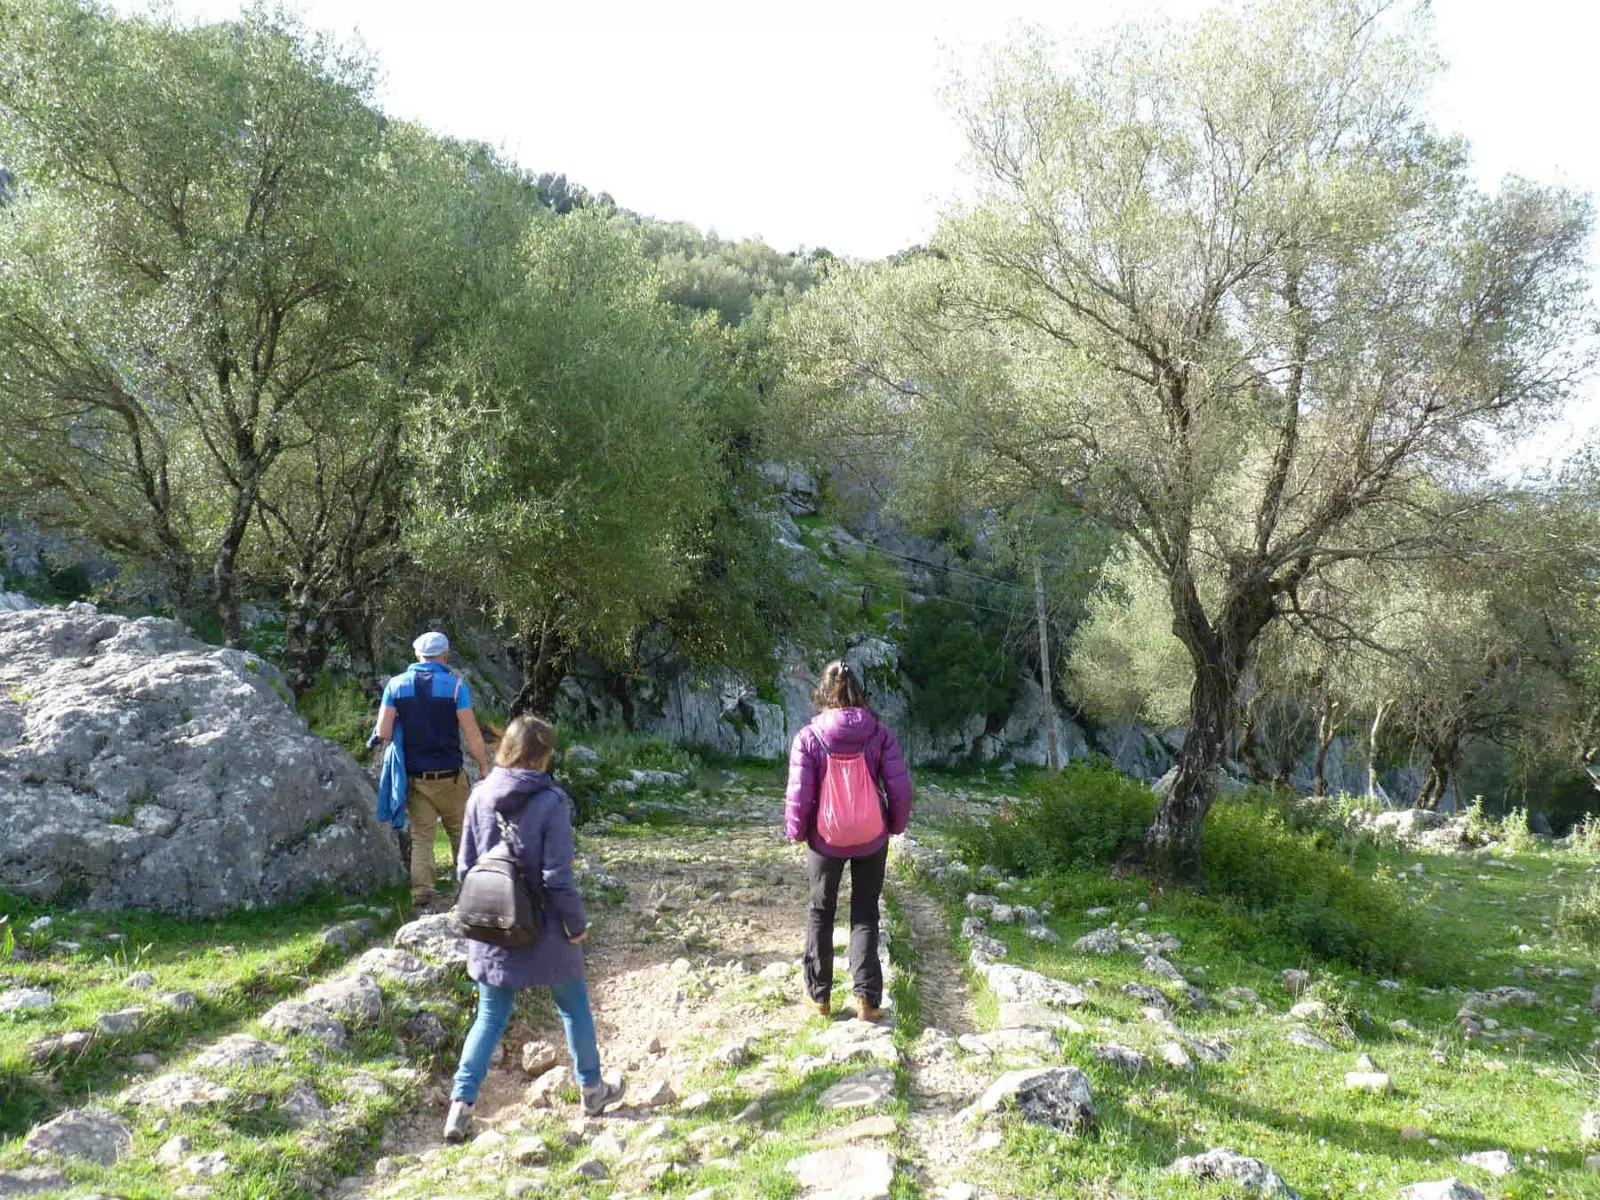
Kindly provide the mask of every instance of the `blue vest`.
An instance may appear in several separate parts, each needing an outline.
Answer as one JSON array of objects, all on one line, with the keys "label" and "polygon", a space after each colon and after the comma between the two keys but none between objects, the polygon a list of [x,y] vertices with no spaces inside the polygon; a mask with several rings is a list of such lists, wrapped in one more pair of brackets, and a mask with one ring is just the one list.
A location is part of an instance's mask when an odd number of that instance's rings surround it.
[{"label": "blue vest", "polygon": [[457,713],[457,693],[462,684],[452,673],[442,667],[424,666],[391,679],[388,689],[403,735],[406,773],[453,771],[461,769],[463,762]]}]

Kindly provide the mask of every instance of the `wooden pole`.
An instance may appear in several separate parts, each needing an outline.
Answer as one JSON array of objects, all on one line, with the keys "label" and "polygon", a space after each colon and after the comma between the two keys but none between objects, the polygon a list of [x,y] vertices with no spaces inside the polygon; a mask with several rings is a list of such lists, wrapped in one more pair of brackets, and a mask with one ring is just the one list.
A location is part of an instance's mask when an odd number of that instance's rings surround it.
[{"label": "wooden pole", "polygon": [[1047,757],[1050,771],[1060,771],[1060,756],[1054,712],[1052,676],[1042,566],[1040,559],[1036,558],[1034,565],[1034,577],[1037,621],[1039,637],[1039,647],[1047,741]]}]

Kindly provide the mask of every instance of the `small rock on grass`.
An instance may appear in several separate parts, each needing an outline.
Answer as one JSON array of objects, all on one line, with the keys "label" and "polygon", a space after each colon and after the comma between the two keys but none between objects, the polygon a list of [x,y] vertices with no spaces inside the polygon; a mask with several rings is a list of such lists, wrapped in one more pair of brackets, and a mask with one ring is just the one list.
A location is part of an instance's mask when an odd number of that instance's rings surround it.
[{"label": "small rock on grass", "polygon": [[1320,1037],[1301,1027],[1297,1027],[1289,1030],[1285,1037],[1290,1044],[1324,1053],[1334,1053],[1336,1048]]},{"label": "small rock on grass", "polygon": [[1420,1182],[1403,1188],[1398,1193],[1399,1200],[1486,1200],[1484,1194],[1476,1188],[1466,1184],[1455,1177],[1439,1181]]},{"label": "small rock on grass", "polygon": [[1389,1075],[1383,1072],[1365,1071],[1346,1072],[1345,1083],[1347,1090],[1368,1092],[1383,1095],[1387,1095],[1393,1091],[1392,1081]]},{"label": "small rock on grass", "polygon": [[107,1110],[90,1108],[70,1110],[32,1130],[24,1142],[26,1149],[36,1155],[52,1155],[66,1158],[87,1160],[110,1166],[126,1154],[132,1143],[132,1131],[126,1122]]},{"label": "small rock on grass", "polygon": [[0,1014],[19,1012],[43,1011],[49,1009],[54,1003],[52,994],[48,990],[29,988],[15,988],[0,993]]},{"label": "small rock on grass", "polygon": [[649,1108],[664,1107],[676,1103],[677,1097],[669,1082],[661,1079],[652,1079],[632,1098],[632,1103],[638,1106]]},{"label": "small rock on grass", "polygon": [[824,1091],[818,1101],[818,1106],[823,1109],[873,1107],[890,1102],[893,1096],[895,1083],[894,1074],[886,1068],[876,1067],[846,1077]]},{"label": "small rock on grass", "polygon": [[1516,1169],[1515,1163],[1507,1152],[1499,1150],[1492,1150],[1461,1155],[1461,1162],[1477,1167],[1497,1177],[1501,1177],[1514,1173]]},{"label": "small rock on grass", "polygon": [[887,1151],[860,1147],[843,1147],[816,1151],[788,1162],[787,1170],[797,1177],[805,1196],[825,1196],[830,1200],[887,1200],[893,1183],[894,1171],[893,1160]]},{"label": "small rock on grass", "polygon": [[180,1165],[193,1149],[192,1140],[185,1135],[176,1135],[163,1144],[151,1160],[161,1167],[174,1168]]},{"label": "small rock on grass", "polygon": [[139,971],[132,974],[123,981],[123,986],[135,990],[147,990],[153,988],[155,981],[154,977],[149,971]]},{"label": "small rock on grass", "polygon": [[1129,1075],[1136,1075],[1150,1066],[1148,1058],[1137,1050],[1119,1043],[1105,1043],[1094,1047],[1091,1052],[1094,1059],[1113,1067]]},{"label": "small rock on grass", "polygon": [[1270,1165],[1259,1159],[1242,1155],[1229,1148],[1216,1148],[1199,1155],[1180,1158],[1171,1166],[1174,1172],[1203,1180],[1235,1184],[1243,1192],[1270,1200],[1300,1200],[1299,1196]]},{"label": "small rock on grass", "polygon": [[1583,1114],[1580,1123],[1580,1139],[1586,1143],[1595,1143],[1600,1142],[1600,1111],[1590,1111]]},{"label": "small rock on grass", "polygon": [[0,1197],[23,1197],[45,1192],[53,1192],[66,1186],[65,1177],[57,1170],[41,1167],[32,1167],[20,1169],[0,1171]]},{"label": "small rock on grass", "polygon": [[521,1065],[525,1073],[532,1077],[538,1077],[558,1065],[559,1057],[556,1048],[547,1041],[537,1040],[524,1043],[521,1049]]},{"label": "small rock on grass", "polygon": [[993,1083],[964,1114],[982,1117],[1003,1109],[1014,1109],[1029,1123],[1043,1124],[1068,1132],[1092,1132],[1099,1125],[1088,1077],[1075,1067],[1046,1067],[1008,1072]]}]

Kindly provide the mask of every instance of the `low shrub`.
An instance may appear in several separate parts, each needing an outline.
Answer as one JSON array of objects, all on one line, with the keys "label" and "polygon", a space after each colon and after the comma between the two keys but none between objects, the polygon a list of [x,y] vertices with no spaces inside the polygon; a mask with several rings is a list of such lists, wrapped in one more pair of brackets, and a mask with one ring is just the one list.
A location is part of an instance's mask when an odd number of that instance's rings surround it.
[{"label": "low shrub", "polygon": [[1251,796],[1220,799],[1209,814],[1203,836],[1202,856],[1207,890],[1244,908],[1264,927],[1320,956],[1372,971],[1416,970],[1421,936],[1412,908],[1397,881],[1368,852],[1352,853],[1329,833],[1296,831],[1275,804]]},{"label": "low shrub", "polygon": [[1539,838],[1530,829],[1527,808],[1518,807],[1511,810],[1500,822],[1500,839],[1506,850],[1516,853],[1528,852],[1537,849],[1540,844]]},{"label": "low shrub", "polygon": [[1591,855],[1600,855],[1600,815],[1589,814],[1572,827],[1570,848],[1580,853]]},{"label": "low shrub", "polygon": [[1585,888],[1563,898],[1558,911],[1556,926],[1558,934],[1565,941],[1594,950],[1600,950],[1600,883],[1592,882]]},{"label": "low shrub", "polygon": [[[1257,927],[1318,956],[1368,970],[1391,971],[1416,968],[1421,937],[1412,908],[1398,882],[1379,866],[1375,850],[1348,815],[1264,791],[1222,798],[1214,805],[1203,832],[1204,892],[1254,922]],[[1032,785],[1033,795],[1011,804],[986,821],[966,821],[952,831],[963,858],[970,863],[987,863],[1017,875],[1046,875],[1115,862],[1136,847],[1155,813],[1157,800],[1148,787],[1103,763],[1073,763],[1056,776],[1043,776]]]},{"label": "low shrub", "polygon": [[1107,763],[1072,762],[1058,774],[1038,777],[1031,785],[1033,796],[1005,807],[990,820],[964,822],[956,828],[955,839],[969,862],[990,864],[1013,873],[1042,874],[1063,869],[1109,863],[1136,845],[1155,814],[1157,800],[1147,786],[1118,772]]},{"label": "low shrub", "polygon": [[359,758],[365,753],[365,742],[375,723],[377,712],[377,702],[365,694],[357,681],[348,677],[337,677],[325,669],[297,703],[297,712],[307,720],[312,732],[344,747]]}]

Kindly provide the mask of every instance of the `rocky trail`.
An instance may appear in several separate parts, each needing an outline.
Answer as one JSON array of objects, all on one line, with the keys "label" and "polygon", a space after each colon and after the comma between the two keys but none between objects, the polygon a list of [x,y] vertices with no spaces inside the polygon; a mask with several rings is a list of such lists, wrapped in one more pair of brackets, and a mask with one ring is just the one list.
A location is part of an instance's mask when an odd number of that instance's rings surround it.
[{"label": "rocky trail", "polygon": [[[886,1016],[872,1024],[855,1019],[840,930],[833,1018],[803,1006],[799,967],[806,893],[803,851],[782,841],[777,789],[736,779],[724,790],[654,802],[581,830],[582,880],[592,903],[588,977],[606,1070],[625,1077],[626,1095],[600,1118],[581,1117],[558,1018],[542,991],[524,993],[476,1108],[474,1135],[464,1147],[441,1144],[442,1112],[474,999],[461,971],[466,948],[449,913],[410,922],[377,947],[375,913],[354,916],[320,934],[341,956],[291,996],[271,995],[249,1019],[165,1057],[149,1056],[127,1086],[43,1119],[0,1167],[0,1196],[337,1197],[343,1200],[561,1195],[627,1200],[656,1194],[698,1200],[787,1195],[802,1200],[1014,1200],[1041,1194],[1039,1170],[1055,1171],[1048,1194],[1103,1194],[1119,1145],[1174,1183],[1183,1176],[1281,1200],[1300,1194],[1263,1159],[1175,1133],[1187,1094],[1286,1055],[1327,1062],[1343,1057],[1324,999],[1298,971],[1272,982],[1282,997],[1207,984],[1207,972],[1139,909],[1127,924],[1102,924],[1065,945],[1049,905],[989,868],[972,869],[906,837],[895,846],[885,905]],[[1545,1003],[1530,989],[1503,988],[1469,997],[1457,1022],[1464,1034],[1492,1044],[1500,1026],[1488,1013]],[[1352,1097],[1392,1095],[1390,1079],[1365,1053],[1344,1081]],[[930,788],[926,808],[944,814],[993,800]],[[1507,1155],[1465,1141],[1461,1163],[1493,1172]],[[952,931],[939,895],[964,899],[961,929]],[[1463,1182],[1450,1200],[1484,1196]]]}]

